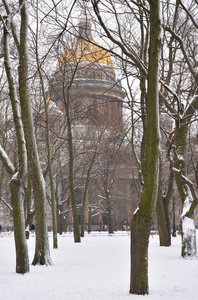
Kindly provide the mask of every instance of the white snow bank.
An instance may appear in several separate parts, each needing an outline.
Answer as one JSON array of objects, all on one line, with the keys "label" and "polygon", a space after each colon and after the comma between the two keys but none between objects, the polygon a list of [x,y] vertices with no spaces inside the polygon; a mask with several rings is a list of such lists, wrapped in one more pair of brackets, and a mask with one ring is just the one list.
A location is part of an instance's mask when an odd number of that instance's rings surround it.
[{"label": "white snow bank", "polygon": [[[51,249],[51,255],[55,266],[31,266],[31,271],[29,274],[21,275],[15,273],[15,268],[14,239],[12,235],[5,235],[2,233],[0,237],[0,284],[1,290],[0,295],[2,300],[56,300],[122,300],[126,299],[153,300],[185,300],[189,299],[193,300],[198,299],[198,260],[185,260],[180,257],[180,250],[181,242],[179,237],[173,238],[171,247],[159,247],[159,239],[157,235],[150,238],[149,255],[149,280],[150,292],[149,296],[129,295],[130,257],[130,235],[116,234],[112,236],[105,234],[93,234],[82,239],[82,243],[74,244],[72,234],[64,235],[58,238],[59,245],[59,249]],[[33,258],[34,250],[34,236],[31,236],[28,242],[30,257],[30,262]],[[52,246],[52,237],[50,237],[50,246]]]}]

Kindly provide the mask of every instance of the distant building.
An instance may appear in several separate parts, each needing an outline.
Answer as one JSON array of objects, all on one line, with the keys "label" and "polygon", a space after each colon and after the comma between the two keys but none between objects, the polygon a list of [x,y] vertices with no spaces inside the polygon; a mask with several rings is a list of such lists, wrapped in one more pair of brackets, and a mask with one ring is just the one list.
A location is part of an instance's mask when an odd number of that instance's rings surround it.
[{"label": "distant building", "polygon": [[[75,152],[76,156],[79,151],[86,154],[80,154],[74,168],[79,169],[75,175],[76,185],[76,200],[78,207],[78,211],[79,223],[81,223],[81,206],[84,189],[83,185],[86,178],[86,169],[93,156],[93,149],[101,153],[96,156],[88,189],[86,204],[85,221],[87,227],[91,217],[93,227],[98,228],[107,228],[107,215],[108,205],[111,206],[112,217],[117,224],[118,229],[125,228],[129,225],[133,212],[138,204],[138,197],[136,187],[135,171],[133,175],[132,164],[133,159],[130,146],[125,140],[121,145],[120,143],[123,138],[124,127],[123,120],[123,101],[125,97],[125,93],[120,84],[117,80],[112,59],[109,53],[93,40],[91,30],[91,22],[86,16],[79,21],[79,33],[75,40],[63,51],[58,60],[56,70],[52,76],[49,89],[50,99],[55,106],[65,113],[65,104],[68,106],[70,119],[72,124],[72,130]],[[72,228],[72,211],[68,211],[70,206],[69,189],[61,203],[61,210],[66,219],[68,226]],[[67,173],[65,173],[63,181],[65,186],[68,184],[67,179]],[[62,154],[61,162],[66,160],[66,154]],[[60,121],[67,122],[66,117]],[[96,168],[101,168],[100,173]],[[111,203],[108,204],[108,196]]]}]

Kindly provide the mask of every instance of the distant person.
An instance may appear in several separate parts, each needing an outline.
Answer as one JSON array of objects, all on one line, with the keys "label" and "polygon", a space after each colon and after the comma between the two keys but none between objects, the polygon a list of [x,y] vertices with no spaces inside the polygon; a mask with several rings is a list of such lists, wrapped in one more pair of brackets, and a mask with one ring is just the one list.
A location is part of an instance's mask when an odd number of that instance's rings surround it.
[{"label": "distant person", "polygon": [[0,224],[0,232],[1,234],[2,227]]},{"label": "distant person", "polygon": [[31,226],[31,232],[34,232],[35,230],[35,225],[33,223]]}]

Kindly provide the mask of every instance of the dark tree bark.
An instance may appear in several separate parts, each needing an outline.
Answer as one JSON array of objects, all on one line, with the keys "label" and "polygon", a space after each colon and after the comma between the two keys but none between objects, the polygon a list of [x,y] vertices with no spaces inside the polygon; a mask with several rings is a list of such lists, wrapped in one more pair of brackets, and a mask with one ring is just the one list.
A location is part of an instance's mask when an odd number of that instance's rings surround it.
[{"label": "dark tree bark", "polygon": [[24,212],[23,201],[23,195],[22,197],[23,190],[20,182],[21,181],[16,178],[13,177],[10,182],[11,200],[12,207],[13,209],[14,231],[15,244],[16,252],[16,273],[19,273],[23,274],[27,272],[29,272],[29,261],[28,250],[26,241],[25,230]]},{"label": "dark tree bark", "polygon": [[28,251],[25,234],[25,221],[24,216],[23,197],[22,188],[27,172],[27,163],[26,148],[23,128],[20,116],[19,104],[18,103],[17,94],[14,82],[10,61],[9,35],[10,25],[10,20],[8,15],[8,20],[4,25],[4,34],[3,38],[4,56],[5,67],[8,83],[13,115],[14,123],[16,132],[18,152],[19,162],[19,170],[17,171],[11,162],[1,146],[0,147],[0,158],[11,179],[10,183],[11,201],[12,206],[13,210],[14,230],[15,243],[16,253],[16,273],[24,273],[29,272],[29,262]]},{"label": "dark tree bark", "polygon": [[131,224],[131,270],[130,293],[135,294],[149,294],[148,279],[148,251],[149,237],[157,196],[158,187],[159,159],[159,103],[158,94],[159,90],[158,86],[159,76],[158,72],[159,70],[159,57],[161,45],[160,34],[161,29],[160,14],[160,0],[156,0],[154,1],[149,1],[150,5],[150,33],[149,56],[148,81],[147,104],[147,118],[146,133],[147,137],[146,144],[146,158],[143,191],[139,207],[133,216]]},{"label": "dark tree bark", "polygon": [[108,228],[109,234],[113,234],[114,232],[113,222],[112,207],[111,202],[109,197],[110,197],[109,193],[106,192],[106,200],[107,206],[106,204],[107,216]]},{"label": "dark tree bark", "polygon": [[171,232],[169,214],[169,209],[168,205],[169,203],[166,199],[166,197],[163,197],[161,190],[160,190],[158,194],[157,204],[156,206],[157,220],[159,235],[160,242],[160,246],[170,246],[171,244]]},{"label": "dark tree bark", "polygon": [[84,237],[84,232],[85,216],[85,212],[86,200],[87,194],[89,183],[91,170],[93,166],[94,161],[96,156],[96,152],[94,152],[90,165],[88,168],[87,173],[87,177],[86,177],[84,190],[83,197],[82,205],[81,220],[81,237]]},{"label": "dark tree bark", "polygon": [[35,223],[36,241],[35,254],[32,265],[40,264],[41,265],[47,264],[46,265],[52,264],[49,248],[46,212],[46,201],[45,184],[41,169],[37,148],[34,130],[33,119],[30,100],[29,96],[28,77],[28,68],[27,45],[27,31],[28,27],[27,6],[27,1],[19,0],[19,4],[21,7],[21,21],[20,34],[19,57],[19,66],[18,70],[19,76],[19,90],[21,110],[21,115],[24,129],[27,151],[28,162],[33,190],[35,205]]},{"label": "dark tree bark", "polygon": [[68,141],[69,161],[69,185],[71,202],[73,215],[73,226],[74,238],[74,242],[77,243],[81,241],[80,238],[79,224],[77,211],[75,195],[74,182],[74,162],[73,143],[72,130],[70,116],[68,100],[69,100],[69,89],[67,92],[67,96],[65,100],[65,110],[67,123],[68,137]]},{"label": "dark tree bark", "polygon": [[88,218],[88,233],[91,233],[92,229],[92,213],[90,208]]}]

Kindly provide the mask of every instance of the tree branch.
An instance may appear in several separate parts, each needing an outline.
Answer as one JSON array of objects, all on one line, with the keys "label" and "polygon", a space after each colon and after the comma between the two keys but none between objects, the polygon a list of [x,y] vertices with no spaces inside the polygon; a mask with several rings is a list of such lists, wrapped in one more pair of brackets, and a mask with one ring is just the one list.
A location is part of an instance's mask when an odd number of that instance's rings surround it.
[{"label": "tree branch", "polygon": [[198,84],[198,74],[195,72],[193,67],[188,56],[187,52],[185,50],[184,45],[182,40],[173,30],[166,26],[163,26],[165,31],[168,31],[179,43],[180,47],[185,59],[191,73],[197,84]]},{"label": "tree branch", "polygon": [[122,42],[116,39],[110,32],[107,28],[100,14],[99,8],[98,5],[98,1],[94,0],[92,0],[92,3],[94,11],[97,17],[99,22],[106,34],[109,39],[119,47],[126,56],[130,58],[143,73],[145,75],[147,75],[147,69],[144,65],[143,63],[138,56],[134,53],[132,53],[125,48]]},{"label": "tree branch", "polygon": [[13,210],[12,206],[4,199],[1,197],[0,196],[0,200],[11,210]]},{"label": "tree branch", "polygon": [[184,5],[181,0],[179,0],[179,2],[182,7],[187,14],[190,18],[194,26],[198,29],[198,23],[196,23],[196,22],[192,15],[187,9]]},{"label": "tree branch", "polygon": [[0,144],[0,159],[9,175],[12,176],[16,173],[16,170],[14,166],[7,155],[5,151]]}]

